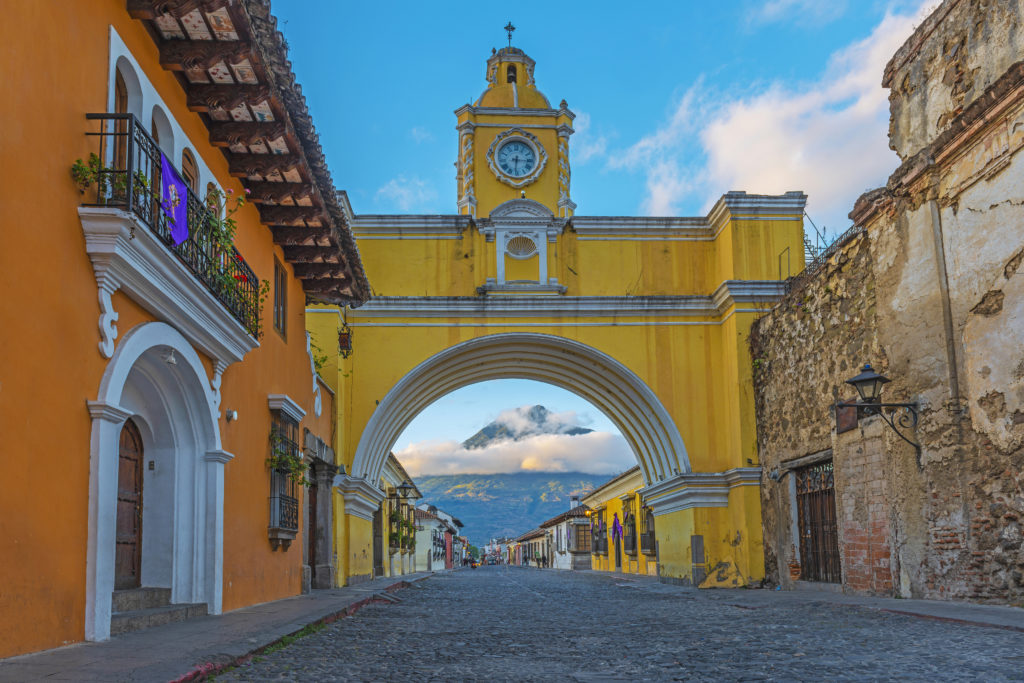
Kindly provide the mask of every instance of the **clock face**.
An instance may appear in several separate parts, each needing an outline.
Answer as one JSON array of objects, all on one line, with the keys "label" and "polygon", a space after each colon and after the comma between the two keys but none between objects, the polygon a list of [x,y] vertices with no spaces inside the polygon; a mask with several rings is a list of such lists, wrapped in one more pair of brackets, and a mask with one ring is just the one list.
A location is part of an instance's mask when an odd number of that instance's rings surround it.
[{"label": "clock face", "polygon": [[496,154],[497,164],[501,171],[511,177],[518,178],[526,176],[533,171],[537,163],[537,156],[533,148],[524,141],[513,139],[501,145]]}]

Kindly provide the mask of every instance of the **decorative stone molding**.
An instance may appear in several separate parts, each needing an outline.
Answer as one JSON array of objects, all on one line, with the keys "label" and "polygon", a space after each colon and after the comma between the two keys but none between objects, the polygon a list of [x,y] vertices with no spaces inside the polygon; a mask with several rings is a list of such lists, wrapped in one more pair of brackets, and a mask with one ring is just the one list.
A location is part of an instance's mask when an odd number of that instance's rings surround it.
[{"label": "decorative stone molding", "polygon": [[343,498],[345,502],[345,513],[367,521],[373,521],[373,516],[380,504],[386,498],[385,493],[364,478],[340,474],[334,477],[334,487]]},{"label": "decorative stone molding", "polygon": [[[489,167],[494,175],[502,182],[513,187],[524,187],[536,181],[540,176],[546,166],[547,152],[536,136],[522,128],[515,127],[498,134],[494,139],[488,149],[486,156]],[[536,166],[530,174],[521,178],[516,178],[506,175],[499,167],[495,157],[498,149],[503,143],[510,140],[519,140],[532,148],[537,158]]]},{"label": "decorative stone molding", "polygon": [[728,497],[731,489],[743,486],[760,486],[761,467],[741,467],[717,473],[682,473],[663,481],[657,482],[639,490],[645,505],[650,507],[654,515],[658,516],[691,508],[728,507]]},{"label": "decorative stone molding", "polygon": [[473,165],[474,136],[472,126],[463,132],[460,142],[459,173],[461,180],[461,190],[458,205],[460,211],[464,208],[469,207],[469,215],[476,217],[477,201],[475,195],[475,183]]},{"label": "decorative stone molding", "polygon": [[118,208],[96,207],[80,207],[78,211],[86,241],[86,249],[93,266],[101,309],[99,324],[101,339],[99,346],[102,356],[112,357],[118,332],[115,323],[119,316],[112,306],[110,296],[119,289],[151,313],[178,329],[189,342],[226,367],[242,359],[246,353],[260,345],[245,328],[132,213]]},{"label": "decorative stone molding", "polygon": [[306,335],[306,349],[310,362],[310,366],[313,386],[312,391],[314,398],[314,413],[318,418],[322,413],[322,395],[318,380],[318,374],[314,358],[311,347],[311,334],[307,330]]},{"label": "decorative stone molding", "polygon": [[[760,311],[779,300],[784,294],[783,283],[776,281],[725,281],[709,296],[569,296],[553,298],[547,294],[566,291],[564,286],[549,284],[544,292],[536,284],[523,289],[511,284],[498,285],[494,279],[488,279],[480,290],[485,293],[506,291],[519,292],[522,296],[497,300],[479,300],[460,297],[376,297],[358,309],[348,312],[357,327],[366,317],[381,318],[405,317],[426,318],[478,317],[483,318],[533,317],[552,316],[560,317],[581,316],[598,318],[636,316],[667,317],[724,315],[732,306],[747,305],[739,311]],[[308,309],[312,313],[324,309]]]},{"label": "decorative stone molding", "polygon": [[296,402],[288,396],[284,394],[268,394],[268,405],[270,409],[280,411],[282,414],[291,419],[297,424],[302,420],[306,413],[304,409]]},{"label": "decorative stone molding", "polygon": [[592,403],[617,425],[639,461],[646,481],[661,481],[690,468],[687,452],[678,428],[657,396],[634,372],[603,352],[575,341],[553,335],[530,333],[499,333],[459,343],[425,360],[399,380],[382,399],[364,429],[353,457],[352,472],[372,481],[379,481],[389,454],[400,434],[412,419],[437,398],[468,384],[515,375],[521,379],[535,379],[568,388]]}]

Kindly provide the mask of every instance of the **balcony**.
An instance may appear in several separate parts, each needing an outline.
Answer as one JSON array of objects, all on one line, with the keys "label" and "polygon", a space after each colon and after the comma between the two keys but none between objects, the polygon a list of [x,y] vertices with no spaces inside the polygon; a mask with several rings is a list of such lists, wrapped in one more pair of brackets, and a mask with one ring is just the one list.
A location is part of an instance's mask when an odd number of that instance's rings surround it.
[{"label": "balcony", "polygon": [[[87,114],[87,119],[99,123],[99,130],[87,132],[88,137],[98,142],[95,155],[90,161],[91,181],[83,190],[83,202],[79,212],[100,292],[101,306],[107,320],[117,320],[109,305],[109,294],[119,288],[163,319],[173,321],[199,347],[227,365],[257,346],[260,333],[260,280],[235,248],[217,239],[215,216],[189,187],[179,201],[185,204],[187,237],[180,242],[171,236],[172,221],[168,218],[169,207],[161,203],[162,156],[159,146],[134,116],[127,114]],[[111,323],[100,348],[109,357],[117,331]]]},{"label": "balcony", "polygon": [[654,555],[656,552],[655,540],[653,531],[640,533],[640,549],[643,554],[650,555]]}]

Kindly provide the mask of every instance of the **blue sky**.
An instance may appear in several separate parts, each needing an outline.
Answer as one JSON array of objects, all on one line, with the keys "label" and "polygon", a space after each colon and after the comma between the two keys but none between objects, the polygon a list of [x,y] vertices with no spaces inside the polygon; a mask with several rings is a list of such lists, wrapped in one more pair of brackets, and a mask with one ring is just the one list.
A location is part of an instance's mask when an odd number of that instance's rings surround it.
[{"label": "blue sky", "polygon": [[886,141],[886,92],[880,86],[882,67],[910,32],[921,5],[917,2],[776,0],[711,3],[647,1],[627,11],[621,2],[590,2],[562,10],[542,2],[498,3],[355,3],[278,0],[272,6],[290,46],[290,56],[315,121],[337,187],[347,190],[357,213],[455,213],[455,108],[476,99],[485,87],[485,61],[493,48],[506,44],[502,27],[510,19],[518,28],[512,41],[537,61],[536,83],[554,104],[565,98],[578,116],[572,141],[573,195],[581,215],[701,215],[720,194],[732,189],[772,193],[801,188],[810,194],[808,214],[832,232],[846,228],[846,215],[860,192],[882,184],[897,162]]},{"label": "blue sky", "polygon": [[[833,237],[849,226],[846,215],[861,192],[882,185],[898,161],[887,145],[887,91],[881,88],[882,68],[930,7],[919,0],[776,0],[709,3],[676,0],[636,3],[590,2],[558,7],[549,3],[327,2],[276,0],[273,4],[337,187],[347,190],[356,213],[456,213],[454,109],[477,98],[485,87],[485,62],[492,48],[506,44],[503,27],[510,19],[518,28],[512,42],[536,60],[536,83],[554,105],[564,98],[577,116],[571,146],[572,194],[581,215],[703,215],[726,190],[771,193],[802,189],[809,194],[808,214]],[[604,449],[603,471],[631,464],[620,435],[596,409],[569,393],[544,385],[508,381],[471,386],[443,399],[415,419],[395,448],[411,471],[431,471],[431,462],[452,464],[457,444],[506,409],[538,403],[557,411],[570,411],[608,438],[590,448]],[[561,443],[551,462],[562,468],[573,464]]]}]

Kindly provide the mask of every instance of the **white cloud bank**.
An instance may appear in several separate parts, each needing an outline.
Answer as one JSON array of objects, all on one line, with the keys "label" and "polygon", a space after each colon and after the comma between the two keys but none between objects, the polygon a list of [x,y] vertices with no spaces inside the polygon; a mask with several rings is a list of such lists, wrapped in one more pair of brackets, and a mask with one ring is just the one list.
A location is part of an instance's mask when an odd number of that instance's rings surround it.
[{"label": "white cloud bank", "polygon": [[531,436],[518,441],[502,441],[477,449],[465,449],[456,441],[430,441],[411,444],[394,453],[412,477],[428,474],[474,474],[532,472],[583,472],[595,474],[616,474],[636,464],[632,451],[620,435],[604,432],[591,432],[583,435],[548,434]]},{"label": "white cloud bank", "polygon": [[591,422],[588,418],[574,411],[546,412],[542,423],[536,422],[536,415],[531,415],[532,407],[527,405],[502,411],[493,421],[505,426],[516,438],[497,441],[479,448],[466,449],[457,441],[426,441],[414,443],[395,451],[395,455],[412,476],[447,474],[475,474],[533,472],[583,472],[597,474],[616,474],[636,464],[632,451],[621,435],[608,432],[594,432],[572,435],[565,433]]},{"label": "white cloud bank", "polygon": [[[822,76],[814,82],[796,86],[776,81],[748,96],[736,98],[697,82],[683,97],[670,118],[660,128],[632,145],[613,165],[645,173],[647,192],[642,210],[649,215],[677,215],[682,204],[698,197],[710,203],[727,190],[772,194],[801,189],[809,195],[808,214],[829,226],[832,235],[849,225],[845,217],[860,193],[883,183],[899,161],[887,146],[888,110],[887,91],[880,86],[884,66],[926,14],[923,4],[917,11],[905,14],[889,11],[868,37],[833,52]],[[769,13],[791,10],[800,3],[779,1],[764,6]]]}]

